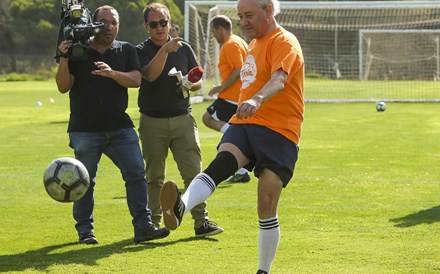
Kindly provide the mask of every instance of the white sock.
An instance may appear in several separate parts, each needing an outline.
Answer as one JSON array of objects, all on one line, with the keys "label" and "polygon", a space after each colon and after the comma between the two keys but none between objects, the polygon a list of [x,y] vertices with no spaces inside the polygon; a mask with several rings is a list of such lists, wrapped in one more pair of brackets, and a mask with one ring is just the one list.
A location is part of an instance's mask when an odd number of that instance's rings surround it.
[{"label": "white sock", "polygon": [[277,216],[272,218],[264,219],[259,219],[259,225],[260,229],[259,232],[258,244],[259,262],[259,269],[270,273],[271,266],[276,254],[278,247],[280,239],[280,229]]},{"label": "white sock", "polygon": [[191,210],[195,206],[207,200],[215,190],[216,186],[211,177],[204,173],[199,173],[192,181],[181,198],[186,207],[184,213],[185,214]]},{"label": "white sock", "polygon": [[248,170],[242,167],[243,168],[241,168],[235,173],[242,175],[246,174],[247,172],[248,174]]},{"label": "white sock", "polygon": [[225,123],[221,128],[220,131],[221,133],[225,133],[226,131],[229,127],[230,126],[229,123]]}]

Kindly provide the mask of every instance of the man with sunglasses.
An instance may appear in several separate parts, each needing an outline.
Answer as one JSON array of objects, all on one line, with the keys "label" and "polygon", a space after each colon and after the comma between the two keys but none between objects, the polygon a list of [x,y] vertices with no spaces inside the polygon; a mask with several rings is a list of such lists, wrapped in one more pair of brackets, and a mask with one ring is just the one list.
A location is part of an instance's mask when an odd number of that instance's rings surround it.
[{"label": "man with sunglasses", "polygon": [[112,6],[101,6],[94,12],[93,21],[105,23],[104,29],[95,35],[90,45],[87,60],[68,60],[67,53],[72,42],[67,40],[61,42],[58,48],[61,55],[56,76],[57,89],[62,93],[69,92],[70,100],[70,118],[68,126],[70,145],[74,150],[75,157],[85,165],[91,178],[89,187],[85,195],[73,204],[73,213],[79,238],[79,243],[86,244],[98,244],[94,231],[94,189],[98,165],[102,154],[107,155],[120,170],[125,183],[127,201],[134,228],[134,243],[139,243],[150,240],[163,238],[169,235],[169,230],[159,229],[154,226],[151,219],[151,213],[147,206],[147,186],[143,161],[138,138],[132,121],[126,111],[128,103],[128,87],[139,87],[141,81],[140,68],[135,47],[129,43],[115,40],[119,29],[119,14]]},{"label": "man with sunglasses", "polygon": [[[150,37],[137,46],[138,54],[142,69],[142,81],[138,101],[140,112],[139,133],[142,145],[142,149],[145,161],[148,186],[149,207],[152,211],[152,221],[160,228],[162,216],[162,211],[159,200],[160,191],[165,179],[166,164],[169,148],[172,152],[186,189],[191,181],[201,170],[202,165],[200,144],[197,125],[191,111],[189,96],[184,96],[190,92],[201,89],[202,79],[195,83],[189,89],[180,82],[177,77],[168,75],[169,71],[173,68],[185,75],[193,68],[198,66],[194,52],[189,45],[180,38],[172,38],[169,34],[171,23],[171,18],[168,8],[160,3],[151,3],[143,9],[144,26]],[[194,228],[196,237],[211,236],[223,232],[222,228],[209,220],[205,202],[202,201],[190,211],[194,220]]]}]

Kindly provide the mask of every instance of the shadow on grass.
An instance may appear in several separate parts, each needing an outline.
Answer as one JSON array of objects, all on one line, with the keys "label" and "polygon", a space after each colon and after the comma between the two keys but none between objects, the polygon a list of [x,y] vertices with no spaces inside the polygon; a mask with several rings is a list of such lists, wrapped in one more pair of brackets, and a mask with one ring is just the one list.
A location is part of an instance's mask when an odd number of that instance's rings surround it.
[{"label": "shadow on grass", "polygon": [[440,206],[436,206],[429,209],[424,210],[402,217],[398,218],[390,219],[390,221],[396,223],[394,226],[399,227],[411,227],[416,225],[425,224],[432,224],[436,222],[440,222]]},{"label": "shadow on grass", "polygon": [[[76,242],[67,243],[63,244],[50,246],[35,250],[25,251],[27,252],[8,255],[0,255],[0,272],[8,272],[29,270],[33,270],[45,272],[49,271],[52,265],[60,265],[79,264],[92,266],[97,265],[97,261],[115,254],[132,253],[141,251],[147,249],[153,249],[175,244],[181,242],[187,242],[199,240],[216,241],[216,239],[208,238],[202,238],[190,237],[174,241],[164,242],[149,242],[135,245],[132,239],[125,240],[106,245],[80,245]],[[68,248],[70,249],[77,245],[78,248],[74,250],[67,250],[65,252],[59,249]]]}]

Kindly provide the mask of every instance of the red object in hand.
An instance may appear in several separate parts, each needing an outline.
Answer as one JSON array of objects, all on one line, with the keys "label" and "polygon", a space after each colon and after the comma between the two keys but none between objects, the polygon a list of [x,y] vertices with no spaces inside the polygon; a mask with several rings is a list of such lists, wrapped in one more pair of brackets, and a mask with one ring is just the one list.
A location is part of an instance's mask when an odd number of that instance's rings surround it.
[{"label": "red object in hand", "polygon": [[199,81],[202,77],[204,72],[203,68],[199,66],[198,66],[196,67],[195,67],[188,72],[187,77],[188,81],[192,82],[190,83],[195,83]]}]

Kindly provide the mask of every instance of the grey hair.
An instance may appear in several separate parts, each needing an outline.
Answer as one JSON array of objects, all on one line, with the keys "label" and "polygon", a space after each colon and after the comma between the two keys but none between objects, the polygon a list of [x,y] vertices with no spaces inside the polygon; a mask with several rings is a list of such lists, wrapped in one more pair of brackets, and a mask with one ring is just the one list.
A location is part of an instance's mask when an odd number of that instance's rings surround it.
[{"label": "grey hair", "polygon": [[271,4],[273,7],[273,14],[272,14],[274,17],[280,13],[280,4],[279,0],[258,0],[259,6],[264,9],[268,4]]}]

